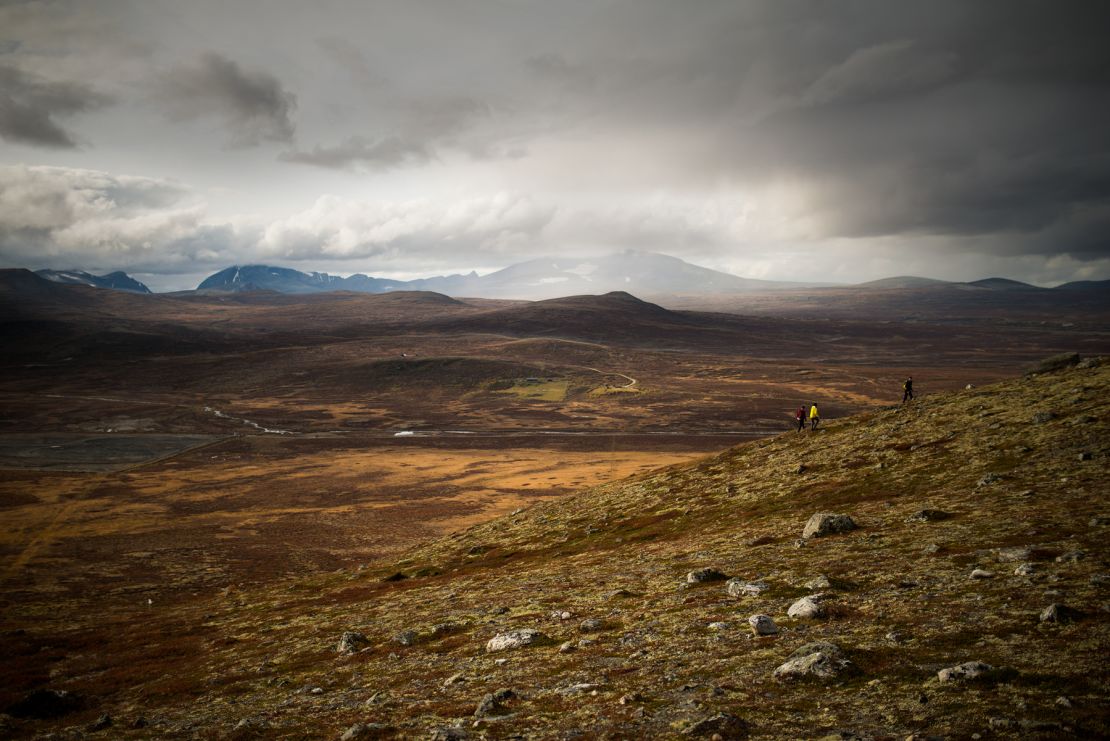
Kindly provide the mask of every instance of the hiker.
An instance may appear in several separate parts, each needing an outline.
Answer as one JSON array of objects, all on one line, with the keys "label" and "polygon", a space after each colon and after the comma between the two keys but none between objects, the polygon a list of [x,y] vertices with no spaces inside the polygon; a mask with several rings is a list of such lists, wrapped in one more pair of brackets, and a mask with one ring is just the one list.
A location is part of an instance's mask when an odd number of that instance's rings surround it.
[{"label": "hiker", "polygon": [[806,414],[804,405],[801,405],[795,413],[795,418],[797,425],[797,431],[800,432],[805,429],[805,424]]},{"label": "hiker", "polygon": [[904,391],[902,403],[904,403],[908,400],[912,400],[914,397],[912,375],[903,383],[903,391]]},{"label": "hiker", "polygon": [[810,430],[816,430],[818,425],[820,421],[818,410],[816,404],[813,404],[810,409],[809,415],[810,425],[811,425]]}]

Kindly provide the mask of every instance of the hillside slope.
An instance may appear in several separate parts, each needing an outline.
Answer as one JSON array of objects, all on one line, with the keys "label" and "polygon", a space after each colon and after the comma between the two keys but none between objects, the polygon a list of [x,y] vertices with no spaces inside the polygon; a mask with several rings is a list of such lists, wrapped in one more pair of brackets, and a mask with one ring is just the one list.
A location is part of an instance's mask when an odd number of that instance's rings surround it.
[{"label": "hillside slope", "polygon": [[[667,468],[545,503],[428,544],[399,561],[179,606],[95,650],[70,647],[40,681],[91,698],[85,709],[58,721],[10,720],[13,736],[87,723],[104,711],[116,718],[115,737],[194,736],[337,738],[357,723],[372,724],[350,738],[647,738],[692,737],[751,738],[1105,737],[1110,731],[1105,655],[1110,647],[1107,478],[1110,456],[1110,366],[1077,368],[919,400],[907,406],[829,422],[816,433],[792,433],[739,446],[697,463]],[[818,511],[850,515],[859,527],[852,532],[802,539],[803,528]],[[801,648],[803,665],[832,673],[827,679],[793,680],[772,674]],[[513,630],[540,630],[540,640],[521,648],[488,652],[489,639]],[[975,660],[993,667],[976,679],[941,682],[938,671]],[[705,567],[737,578],[730,591],[723,580],[688,584],[687,573]],[[787,608],[814,593],[823,618],[791,617]],[[779,634],[753,637],[747,618],[770,615]],[[335,651],[346,631],[358,632],[350,654]],[[9,672],[34,661],[32,627],[27,650]],[[150,726],[138,731],[125,726],[141,715]],[[1041,615],[1056,603],[1055,622]]]}]

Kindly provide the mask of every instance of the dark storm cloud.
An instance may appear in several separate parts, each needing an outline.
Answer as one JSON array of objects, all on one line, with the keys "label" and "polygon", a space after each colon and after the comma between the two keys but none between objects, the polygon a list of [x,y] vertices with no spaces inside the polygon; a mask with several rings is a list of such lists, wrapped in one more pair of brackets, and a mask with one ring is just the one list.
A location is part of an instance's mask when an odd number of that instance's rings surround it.
[{"label": "dark storm cloud", "polygon": [[0,65],[0,137],[13,142],[51,148],[75,148],[77,144],[72,134],[58,123],[57,119],[102,107],[109,102],[109,98],[87,86],[74,83],[47,81],[13,67]]},{"label": "dark storm cloud", "polygon": [[286,90],[276,76],[264,71],[247,71],[233,60],[209,51],[192,64],[176,68],[160,77],[158,97],[168,116],[175,120],[189,120],[210,116],[220,119],[227,128],[232,146],[253,146],[265,141],[287,142],[292,139],[295,129],[291,116],[296,106],[296,97]]}]

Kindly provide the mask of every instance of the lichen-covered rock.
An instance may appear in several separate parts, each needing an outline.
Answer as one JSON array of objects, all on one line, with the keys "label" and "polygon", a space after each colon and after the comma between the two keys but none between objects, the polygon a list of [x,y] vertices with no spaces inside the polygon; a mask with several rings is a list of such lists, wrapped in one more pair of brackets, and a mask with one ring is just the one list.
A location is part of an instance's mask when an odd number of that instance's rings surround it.
[{"label": "lichen-covered rock", "polygon": [[369,641],[366,636],[361,633],[353,631],[348,631],[343,633],[336,647],[336,652],[343,654],[352,654],[357,652],[369,645]]},{"label": "lichen-covered rock", "polygon": [[486,645],[487,652],[495,652],[514,649],[538,643],[546,640],[546,636],[539,631],[532,629],[520,629],[497,635],[488,641]]},{"label": "lichen-covered rock", "polygon": [[724,580],[728,578],[725,574],[714,568],[710,567],[705,567],[688,572],[685,581],[689,584],[703,583],[707,582]]},{"label": "lichen-covered rock", "polygon": [[818,513],[811,516],[803,531],[802,537],[806,539],[848,532],[857,528],[856,522],[848,515],[832,513]]},{"label": "lichen-covered rock", "polygon": [[417,642],[418,634],[412,630],[404,630],[394,636],[391,640],[395,643],[402,646],[412,646]]},{"label": "lichen-covered rock", "polygon": [[827,609],[821,604],[820,595],[814,595],[801,598],[792,604],[788,610],[787,616],[804,619],[819,619],[827,616]]},{"label": "lichen-covered rock", "polygon": [[602,631],[608,627],[606,620],[599,618],[589,618],[582,621],[579,626],[579,631],[585,633]]},{"label": "lichen-covered rock", "polygon": [[507,710],[506,705],[507,702],[518,697],[512,689],[504,688],[492,693],[486,694],[479,703],[474,713],[474,717],[479,717],[504,714]]},{"label": "lichen-covered rock", "polygon": [[778,634],[779,630],[773,619],[769,616],[762,614],[749,616],[748,621],[753,633],[758,636],[771,635]]},{"label": "lichen-covered rock", "polygon": [[830,589],[833,585],[831,580],[826,575],[819,575],[803,584],[804,588],[811,590],[819,590]]},{"label": "lichen-covered rock", "polygon": [[788,681],[812,679],[819,680],[828,680],[853,672],[854,666],[837,645],[829,642],[814,642],[804,645],[791,654],[787,661],[776,668],[772,674],[773,678],[780,681]]},{"label": "lichen-covered rock", "polygon": [[983,662],[977,661],[970,661],[940,670],[937,675],[940,682],[949,682],[971,680],[981,677],[993,671],[994,667]]},{"label": "lichen-covered rock", "polygon": [[358,741],[363,740],[387,738],[392,736],[396,730],[394,727],[379,723],[356,723],[345,731],[340,738],[340,741]]},{"label": "lichen-covered rock", "polygon": [[1054,603],[1045,608],[1040,615],[1040,622],[1061,623],[1069,623],[1078,620],[1082,615],[1079,611],[1062,604]]},{"label": "lichen-covered rock", "polygon": [[942,510],[932,509],[922,509],[912,514],[906,518],[906,522],[911,523],[920,523],[942,521],[950,518],[951,514]]},{"label": "lichen-covered rock", "polygon": [[995,576],[994,572],[977,568],[970,573],[969,578],[977,580],[982,580],[991,579]]},{"label": "lichen-covered rock", "polygon": [[758,596],[769,589],[767,584],[761,581],[751,582],[738,578],[732,578],[726,584],[726,590],[729,595],[735,597]]},{"label": "lichen-covered rock", "polygon": [[748,734],[748,725],[742,718],[726,713],[721,713],[710,717],[697,721],[688,726],[682,731],[683,735],[695,737],[719,738],[723,741],[746,738]]}]

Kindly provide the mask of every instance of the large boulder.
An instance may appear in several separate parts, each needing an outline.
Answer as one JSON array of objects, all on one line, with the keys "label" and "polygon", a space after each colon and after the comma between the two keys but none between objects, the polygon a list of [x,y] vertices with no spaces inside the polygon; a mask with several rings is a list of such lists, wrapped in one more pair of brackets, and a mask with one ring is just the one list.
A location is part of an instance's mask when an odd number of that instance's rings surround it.
[{"label": "large boulder", "polygon": [[810,518],[803,531],[802,537],[807,539],[852,531],[858,527],[850,516],[844,514],[828,513],[817,513]]},{"label": "large boulder", "polygon": [[994,667],[983,662],[977,661],[971,661],[943,669],[938,672],[938,680],[941,682],[956,682],[976,679],[985,675],[993,671]]},{"label": "large boulder", "polygon": [[813,680],[829,680],[854,672],[854,666],[838,645],[824,641],[819,641],[803,645],[793,652],[787,660],[773,671],[772,677],[780,681]]}]

